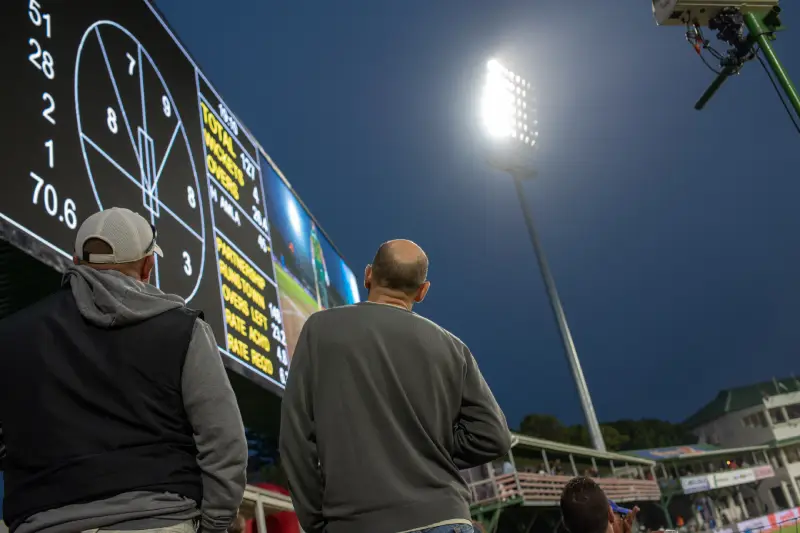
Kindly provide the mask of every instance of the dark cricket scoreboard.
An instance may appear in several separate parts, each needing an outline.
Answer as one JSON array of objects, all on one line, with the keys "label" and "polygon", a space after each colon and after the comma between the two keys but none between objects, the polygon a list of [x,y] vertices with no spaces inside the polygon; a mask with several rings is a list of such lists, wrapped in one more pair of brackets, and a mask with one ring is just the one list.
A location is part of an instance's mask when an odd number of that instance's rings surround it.
[{"label": "dark cricket scoreboard", "polygon": [[258,143],[235,117],[152,5],[144,0],[108,1],[4,0],[0,5],[4,33],[0,37],[0,70],[4,132],[0,141],[0,224],[3,238],[59,269],[71,259],[76,228],[91,213],[114,206],[130,208],[147,218],[158,228],[158,239],[165,256],[158,259],[151,282],[166,292],[181,295],[190,307],[204,311],[228,367],[280,393],[287,379],[289,363],[264,184],[266,174],[276,180],[279,172]]}]

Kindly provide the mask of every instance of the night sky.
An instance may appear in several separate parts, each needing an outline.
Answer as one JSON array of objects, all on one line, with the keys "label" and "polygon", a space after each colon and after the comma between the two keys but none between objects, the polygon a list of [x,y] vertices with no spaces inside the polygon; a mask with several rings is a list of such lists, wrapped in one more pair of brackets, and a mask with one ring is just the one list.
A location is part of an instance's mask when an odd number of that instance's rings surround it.
[{"label": "night sky", "polygon": [[[429,299],[415,310],[454,332],[469,345],[513,426],[528,412],[549,412],[572,424],[583,417],[510,179],[485,167],[477,101],[485,61],[494,55],[539,87],[541,148],[536,155],[540,175],[526,190],[556,280],[600,420],[652,417],[681,421],[723,389],[798,371],[800,305],[800,142],[761,67],[755,61],[725,87],[703,113],[692,106],[713,78],[684,39],[682,28],[656,27],[648,1],[478,0],[289,2],[245,0],[158,0],[159,7],[227,103],[258,138],[342,252],[359,278],[381,241],[408,237],[423,246],[431,258]],[[800,82],[800,9],[787,1],[784,22],[791,28],[775,43],[789,71]]]}]

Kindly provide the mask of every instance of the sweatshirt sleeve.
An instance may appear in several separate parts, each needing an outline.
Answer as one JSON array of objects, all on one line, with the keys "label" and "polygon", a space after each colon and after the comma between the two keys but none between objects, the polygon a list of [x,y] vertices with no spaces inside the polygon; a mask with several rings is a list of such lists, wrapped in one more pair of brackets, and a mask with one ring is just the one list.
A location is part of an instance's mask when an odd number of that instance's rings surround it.
[{"label": "sweatshirt sleeve", "polygon": [[464,469],[485,464],[507,453],[511,445],[511,436],[505,417],[483,377],[474,357],[468,349],[464,347],[466,365],[460,412],[454,428],[454,449],[453,458],[457,468]]},{"label": "sweatshirt sleeve", "polygon": [[281,460],[288,479],[296,514],[305,533],[321,533],[325,526],[322,510],[323,489],[316,442],[316,432],[313,405],[314,371],[314,360],[315,356],[312,336],[313,314],[303,327],[293,354],[287,383],[283,398],[279,444]]},{"label": "sweatshirt sleeve", "polygon": [[184,364],[182,379],[183,404],[194,432],[194,437],[198,453],[197,462],[202,472],[203,498],[201,509],[201,531],[208,533],[224,532],[236,517],[245,490],[248,448],[238,404],[222,362],[213,333],[207,323],[199,319],[195,323],[193,334]]}]

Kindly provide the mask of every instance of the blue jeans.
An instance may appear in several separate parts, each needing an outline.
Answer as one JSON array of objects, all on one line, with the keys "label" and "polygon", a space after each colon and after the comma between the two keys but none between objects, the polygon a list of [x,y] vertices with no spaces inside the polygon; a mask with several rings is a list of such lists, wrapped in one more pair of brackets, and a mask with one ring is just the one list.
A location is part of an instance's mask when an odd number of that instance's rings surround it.
[{"label": "blue jeans", "polygon": [[475,533],[472,525],[459,523],[455,524],[452,524],[434,527],[433,528],[423,529],[412,533]]}]

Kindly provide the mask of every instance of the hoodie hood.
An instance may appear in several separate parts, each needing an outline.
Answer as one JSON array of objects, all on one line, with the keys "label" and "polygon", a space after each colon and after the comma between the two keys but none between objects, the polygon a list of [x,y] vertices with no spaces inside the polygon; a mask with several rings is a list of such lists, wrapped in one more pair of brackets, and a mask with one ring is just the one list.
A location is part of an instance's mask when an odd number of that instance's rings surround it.
[{"label": "hoodie hood", "polygon": [[164,293],[155,287],[113,270],[97,270],[83,265],[70,267],[64,275],[62,286],[69,285],[81,314],[88,321],[97,326],[106,328],[123,326],[140,322],[175,308],[182,307],[186,304],[181,297]]}]

